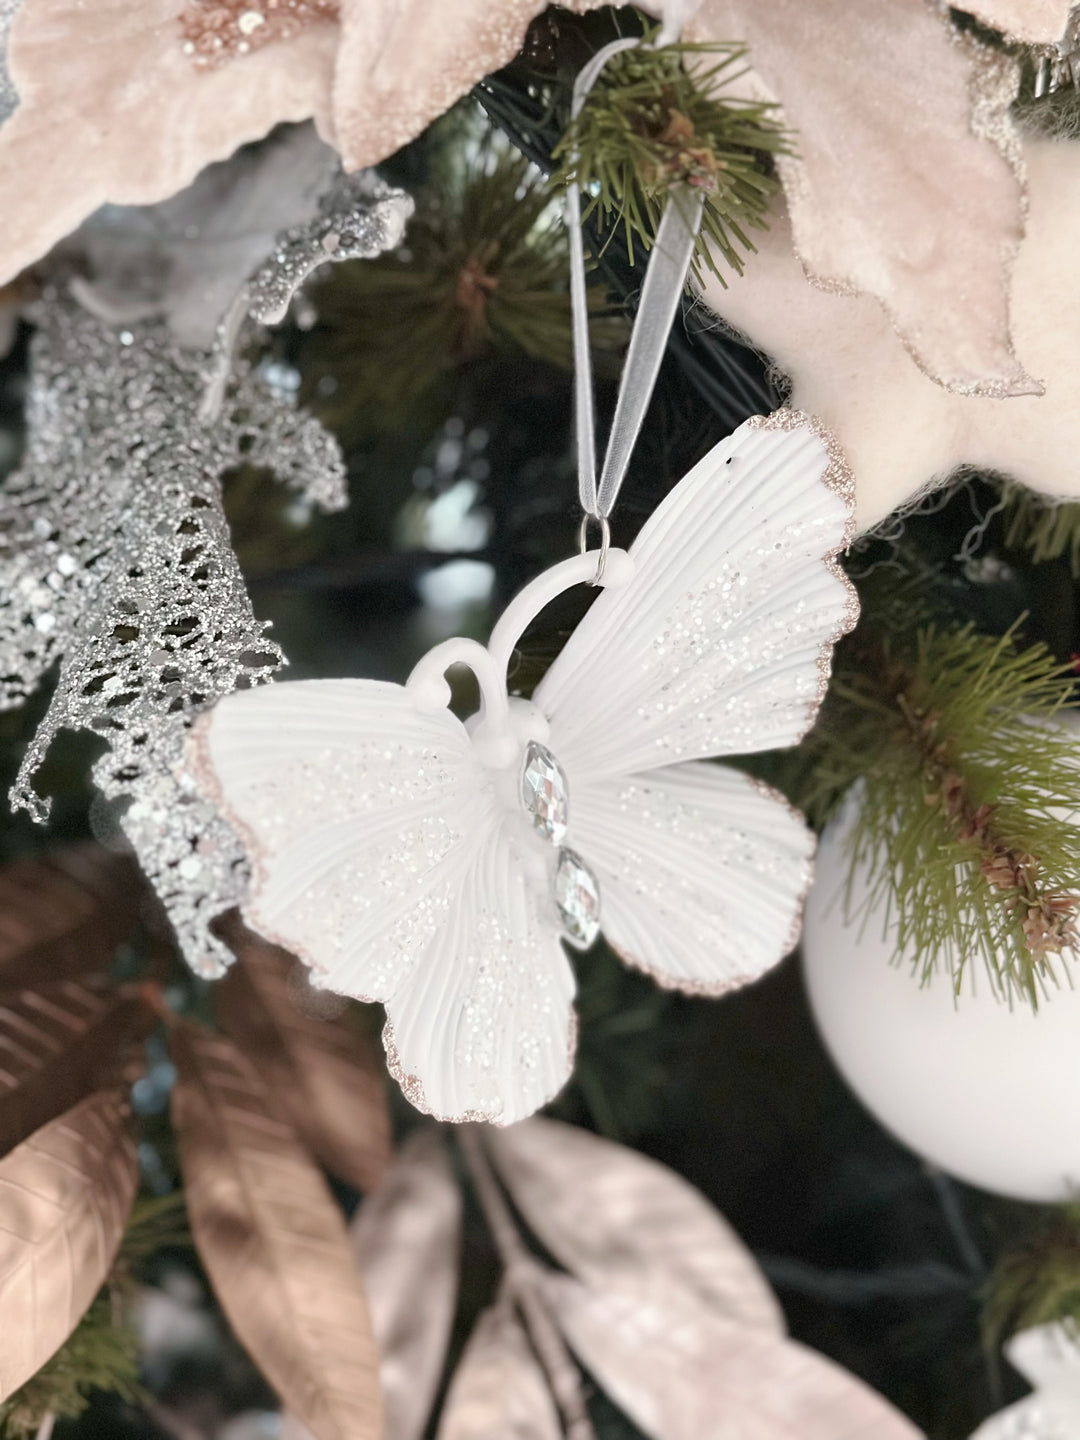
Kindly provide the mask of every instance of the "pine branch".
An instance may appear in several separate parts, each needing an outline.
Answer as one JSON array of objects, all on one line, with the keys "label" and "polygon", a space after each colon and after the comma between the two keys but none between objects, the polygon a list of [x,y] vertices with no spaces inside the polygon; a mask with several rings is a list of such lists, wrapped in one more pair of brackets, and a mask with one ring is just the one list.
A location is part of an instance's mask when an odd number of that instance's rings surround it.
[{"label": "pine branch", "polygon": [[110,1391],[133,1403],[139,1399],[138,1366],[138,1337],[131,1322],[119,1315],[112,1297],[105,1292],[95,1301],[66,1342],[37,1374],[0,1406],[0,1433],[8,1440],[31,1440],[49,1414],[59,1418],[75,1418],[84,1411],[94,1390]]},{"label": "pine branch", "polygon": [[1072,1204],[1052,1213],[1029,1238],[1002,1256],[996,1268],[983,1305],[982,1326],[987,1349],[995,1350],[1007,1335],[1041,1324],[1060,1323],[1080,1341],[1080,1205]]},{"label": "pine branch", "polygon": [[1067,556],[1073,578],[1080,578],[1080,502],[1052,501],[1014,483],[1006,482],[1002,488],[1001,502],[1005,527],[1004,542],[1007,548],[1024,552],[1035,565]]},{"label": "pine branch", "polygon": [[893,947],[924,983],[944,969],[958,987],[964,967],[973,957],[981,959],[995,988],[1037,1004],[1040,990],[1057,979],[1055,961],[1076,944],[1079,909],[1080,830],[1062,819],[1074,806],[1080,758],[1075,737],[1059,725],[1061,710],[1073,703],[1075,671],[1060,665],[1042,644],[1018,649],[1016,625],[1004,636],[987,636],[968,626],[928,621],[926,608],[911,607],[903,584],[870,586],[862,623],[837,652],[833,680],[817,726],[800,748],[756,769],[786,789],[820,827],[848,795],[855,815],[847,840],[851,879],[863,868],[869,873],[869,893],[861,909],[853,914],[849,879],[848,918],[853,923],[886,914],[893,923]]},{"label": "pine branch", "polygon": [[[454,113],[442,124],[461,133],[459,144],[446,148],[429,186],[417,195],[417,208],[401,250],[354,264],[340,264],[312,295],[325,317],[308,346],[335,384],[332,402],[318,401],[319,412],[344,430],[360,421],[384,430],[405,424],[416,402],[459,367],[502,353],[520,353],[564,369],[572,367],[572,340],[565,228],[542,176],[494,132],[478,130],[470,114]],[[610,311],[599,290],[592,291],[590,338],[600,354],[620,351],[627,335],[624,320]]]},{"label": "pine branch", "polygon": [[[719,98],[719,90],[741,76],[747,52],[742,45],[718,44],[678,44],[658,50],[641,47],[613,56],[597,80],[577,120],[569,125],[554,152],[557,184],[575,183],[592,198],[585,215],[598,209],[606,221],[622,228],[631,260],[635,237],[650,247],[669,191],[685,184],[705,194],[701,236],[695,262],[697,273],[703,263],[726,284],[716,256],[741,275],[745,253],[756,249],[747,231],[766,229],[769,203],[780,187],[773,163],[777,154],[791,153],[790,137],[772,115],[772,105]],[[646,32],[646,40],[656,36],[655,26]],[[695,62],[691,73],[684,60]]]}]

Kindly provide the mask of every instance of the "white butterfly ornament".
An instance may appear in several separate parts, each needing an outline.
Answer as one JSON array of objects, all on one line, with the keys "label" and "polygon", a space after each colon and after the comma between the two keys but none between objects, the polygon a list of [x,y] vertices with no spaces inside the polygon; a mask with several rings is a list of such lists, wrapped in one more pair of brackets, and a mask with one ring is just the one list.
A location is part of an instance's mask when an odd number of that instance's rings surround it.
[{"label": "white butterfly ornament", "polygon": [[[738,771],[700,762],[711,757],[788,746],[805,734],[824,694],[833,643],[855,623],[857,601],[834,559],[851,537],[852,489],[843,462],[812,420],[786,409],[748,422],[708,454],[663,501],[629,549],[607,552],[600,593],[529,702],[507,696],[507,665],[524,628],[561,592],[596,578],[597,552],[578,555],[542,573],[506,608],[486,647],[468,639],[451,639],[428,652],[403,686],[367,680],[288,681],[228,696],[193,731],[193,771],[242,838],[254,872],[243,915],[251,927],[301,956],[321,987],[387,1006],[385,1042],[392,1071],[414,1105],[448,1120],[519,1121],[549,1100],[568,1078],[574,1051],[573,974],[562,942],[587,947],[600,931],[626,962],[671,988],[714,996],[758,978],[794,945],[811,872],[813,834],[780,797]],[[456,663],[473,668],[482,706],[466,724],[450,711],[445,671]]]}]

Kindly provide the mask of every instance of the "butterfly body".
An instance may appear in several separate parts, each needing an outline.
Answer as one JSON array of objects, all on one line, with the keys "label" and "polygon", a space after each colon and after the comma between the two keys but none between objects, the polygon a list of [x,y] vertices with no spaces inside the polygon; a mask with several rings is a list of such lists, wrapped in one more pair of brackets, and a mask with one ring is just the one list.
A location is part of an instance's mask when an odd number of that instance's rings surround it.
[{"label": "butterfly body", "polygon": [[[568,587],[596,577],[597,555],[577,556],[545,572],[509,604],[486,647],[468,640],[445,641],[421,660],[405,686],[359,680],[283,683],[230,696],[200,721],[193,742],[195,774],[240,834],[254,870],[244,917],[252,927],[302,956],[324,987],[386,1004],[390,1064],[413,1102],[445,1118],[510,1122],[534,1111],[557,1091],[569,1072],[574,1042],[573,977],[562,941],[588,945],[598,928],[623,958],[671,988],[716,995],[759,976],[794,944],[815,842],[801,817],[745,775],[707,760],[795,742],[810,724],[823,693],[832,643],[855,621],[854,595],[834,563],[851,530],[851,502],[839,461],[811,421],[790,411],[749,423],[708,455],[664,500],[628,552],[607,552],[601,592],[528,703],[507,696],[506,669],[518,637],[543,606]],[[481,686],[481,709],[467,724],[449,712],[445,670],[455,662],[471,665]]]}]

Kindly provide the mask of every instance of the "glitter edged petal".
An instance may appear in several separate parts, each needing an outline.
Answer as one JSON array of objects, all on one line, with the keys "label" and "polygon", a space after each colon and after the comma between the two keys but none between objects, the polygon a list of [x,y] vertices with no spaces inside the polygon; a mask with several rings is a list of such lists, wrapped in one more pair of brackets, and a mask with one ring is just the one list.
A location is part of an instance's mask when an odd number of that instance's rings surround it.
[{"label": "glitter edged petal", "polygon": [[1055,43],[1064,36],[1073,0],[972,0],[964,7],[983,23],[1015,40],[1027,43]]},{"label": "glitter edged petal", "polygon": [[1060,283],[1080,246],[1080,146],[1070,140],[1027,141],[1024,153],[1030,189],[1027,231],[1013,271],[1013,323],[1018,351],[1046,388],[1043,394],[1002,399],[952,394],[931,382],[912,362],[881,309],[871,297],[830,294],[808,284],[793,253],[787,216],[778,210],[740,278],[733,278],[725,291],[709,277],[703,290],[704,303],[758,346],[792,379],[791,402],[820,416],[838,438],[854,473],[858,529],[870,528],[963,466],[1003,474],[1049,496],[1074,498],[1080,494],[1080,413],[1076,377],[1080,362],[1080,287]]},{"label": "glitter edged petal", "polygon": [[0,130],[0,184],[4,221],[0,238],[0,285],[39,258],[103,203],[148,204],[163,200],[188,185],[207,164],[224,159],[241,145],[260,138],[278,123],[314,118],[326,139],[334,139],[329,109],[338,26],[328,23],[310,25],[286,44],[274,44],[215,69],[199,70],[184,53],[180,17],[187,0],[24,0],[9,34],[8,65],[21,102]]},{"label": "glitter edged petal", "polygon": [[384,1000],[396,990],[439,927],[448,925],[470,860],[494,828],[489,782],[474,761],[464,726],[448,711],[422,715],[402,687],[382,682],[343,680],[281,684],[226,696],[195,728],[193,766],[201,784],[240,835],[254,872],[243,915],[252,928],[304,958],[319,984],[360,999]]},{"label": "glitter edged petal", "polygon": [[662,986],[700,994],[720,994],[759,978],[791,949],[798,938],[803,900],[810,883],[815,839],[801,816],[780,797],[742,773],[717,765],[694,763],[614,781],[579,785],[574,792],[573,843],[587,858],[601,885],[604,936],[627,963],[649,974]]},{"label": "glitter edged petal", "polygon": [[[334,89],[334,120],[346,169],[362,168],[377,163],[410,141],[482,79],[510,62],[522,45],[529,22],[546,8],[547,0],[397,0],[341,0],[341,30]],[[568,0],[566,8],[579,11],[597,7],[605,0]]]},{"label": "glitter edged petal", "polygon": [[504,1125],[526,1118],[555,1096],[570,1075],[575,1045],[574,978],[562,946],[554,907],[544,887],[538,884],[509,824],[502,827],[478,854],[461,887],[452,914],[431,941],[414,972],[388,1001],[385,1040],[391,1069],[412,1104],[446,1121],[482,1120]]},{"label": "glitter edged petal", "polygon": [[747,41],[756,74],[756,98],[781,102],[784,121],[796,135],[796,154],[778,163],[792,217],[795,245],[809,276],[826,288],[876,296],[918,364],[938,383],[964,394],[1026,394],[1038,390],[1011,347],[1008,309],[1009,267],[1023,232],[1023,184],[1018,142],[1008,116],[1019,73],[1014,59],[956,33],[947,16],[922,0],[705,0],[694,27],[698,35]]},{"label": "glitter edged petal", "polygon": [[629,583],[600,594],[539,686],[533,699],[551,723],[551,746],[570,778],[572,797],[575,778],[622,776],[684,760],[792,745],[812,723],[827,684],[832,644],[854,624],[858,602],[835,562],[853,521],[849,478],[840,454],[812,420],[793,411],[780,411],[765,420],[750,420],[708,454],[663,501],[630,548],[636,567]]}]

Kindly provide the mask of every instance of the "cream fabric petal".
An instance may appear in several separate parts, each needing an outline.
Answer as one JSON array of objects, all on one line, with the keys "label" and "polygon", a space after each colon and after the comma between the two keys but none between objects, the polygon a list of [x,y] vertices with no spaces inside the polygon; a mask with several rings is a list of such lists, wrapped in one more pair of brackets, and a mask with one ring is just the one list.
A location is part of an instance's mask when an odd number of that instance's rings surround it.
[{"label": "cream fabric petal", "polygon": [[241,836],[254,873],[243,915],[252,928],[303,957],[320,984],[360,999],[385,1000],[396,990],[438,930],[449,926],[468,867],[496,829],[490,780],[475,761],[464,726],[448,711],[422,715],[402,687],[381,682],[342,680],[282,683],[229,695],[198,723],[193,744],[195,774]]},{"label": "cream fabric petal", "polygon": [[1080,497],[1080,288],[1068,282],[1080,245],[1080,144],[1040,139],[1024,146],[1030,193],[1027,237],[1018,253],[1013,276],[1013,320],[1019,353],[1045,387],[1045,393],[1004,399],[956,396],[931,383],[915,366],[873,299],[829,294],[807,284],[791,251],[790,230],[782,213],[758,242],[758,255],[750,256],[744,278],[732,278],[726,291],[709,278],[702,294],[706,305],[768,353],[792,379],[791,402],[820,415],[840,441],[854,473],[858,527],[865,530],[963,465],[999,472],[1048,495]]},{"label": "cream fabric petal", "polygon": [[970,0],[964,7],[984,24],[1005,34],[1014,39],[1029,43],[1054,43],[1063,37],[1072,5],[1071,0]]},{"label": "cream fabric petal", "polygon": [[720,994],[756,979],[784,956],[797,941],[803,901],[811,880],[815,839],[801,816],[776,795],[745,775],[719,765],[693,763],[599,783],[578,784],[573,791],[569,844],[586,859],[600,883],[603,935],[626,962],[650,975],[661,985],[692,993]]},{"label": "cream fabric petal", "polygon": [[103,203],[149,204],[169,197],[191,182],[206,165],[225,158],[241,145],[260,138],[279,122],[315,119],[325,139],[334,140],[329,101],[339,28],[331,23],[311,24],[286,44],[273,44],[215,69],[199,70],[184,53],[179,18],[187,0],[23,0],[9,36],[8,65],[21,103],[0,129],[0,190],[4,220],[0,232],[0,285],[37,259]]},{"label": "cream fabric petal", "polygon": [[526,1117],[552,1099],[570,1075],[574,1051],[573,975],[561,944],[558,917],[546,885],[533,874],[533,859],[519,842],[514,815],[486,843],[460,884],[452,913],[431,940],[413,972],[388,1000],[385,1040],[391,1070],[414,1106],[448,1121],[483,1120],[506,1125]]},{"label": "cream fabric petal", "polygon": [[936,6],[917,0],[705,0],[694,33],[748,41],[761,96],[782,102],[784,120],[795,132],[797,156],[779,161],[793,221],[795,244],[811,276],[823,286],[876,295],[921,366],[937,381],[965,393],[1026,393],[1033,385],[1009,347],[1008,264],[1022,233],[1022,185],[1004,152],[1012,143],[1006,111],[1015,89],[1015,63],[986,48],[960,42]]},{"label": "cream fabric petal", "polygon": [[[548,0],[403,0],[391,5],[385,0],[342,0],[342,37],[336,69],[333,113],[347,170],[374,164],[410,141],[484,77],[506,65],[520,50],[529,22],[546,8]],[[565,8],[581,12],[599,6],[605,0],[566,0]]]},{"label": "cream fabric petal", "polygon": [[636,570],[629,583],[602,591],[538,687],[533,700],[551,723],[551,747],[569,776],[572,795],[576,784],[709,756],[742,753],[794,744],[811,724],[826,686],[832,643],[854,623],[857,607],[853,591],[832,558],[847,542],[851,513],[846,470],[839,454],[804,415],[782,410],[766,420],[751,420],[714,448],[669,494],[630,547]]}]

